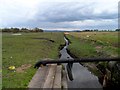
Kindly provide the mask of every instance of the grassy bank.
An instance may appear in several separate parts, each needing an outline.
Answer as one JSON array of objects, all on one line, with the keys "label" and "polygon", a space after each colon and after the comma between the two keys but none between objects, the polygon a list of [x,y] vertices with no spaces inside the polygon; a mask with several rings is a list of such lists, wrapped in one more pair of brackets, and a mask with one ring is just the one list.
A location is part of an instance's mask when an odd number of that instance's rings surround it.
[{"label": "grassy bank", "polygon": [[[78,58],[101,58],[116,57],[120,54],[120,50],[118,40],[118,32],[78,32],[72,32],[65,36],[67,36],[67,37],[70,41],[71,42],[69,46],[68,45],[68,50],[71,55]],[[119,72],[120,72],[118,67],[120,62],[118,62],[115,64],[113,64],[115,62],[97,62],[95,63],[81,63],[85,66],[88,67],[89,70],[97,76],[98,76],[100,82],[103,84],[103,80],[106,80],[105,87],[108,86],[106,87],[118,86],[120,82],[120,78]],[[114,66],[110,67],[110,63],[112,63],[113,65]],[[104,78],[108,77],[107,78],[107,79]],[[110,69],[111,68],[113,69]]]},{"label": "grassy bank", "polygon": [[[2,51],[3,56],[2,59],[3,66],[2,64],[3,70],[3,76],[2,74],[3,82],[3,88],[23,88],[27,87],[28,84],[34,74],[36,70],[36,69],[33,68],[34,65],[38,60],[46,58],[58,59],[59,57],[59,48],[60,44],[64,44],[63,33],[53,33],[55,32],[49,33],[45,32],[43,33],[22,33],[22,35],[12,35],[12,33],[3,33],[3,34],[2,38],[3,40],[2,46],[3,44]],[[10,66],[15,66],[16,68],[16,70],[14,71],[12,71],[7,68]]]},{"label": "grassy bank", "polygon": [[118,32],[81,32],[79,33],[73,32],[71,33],[69,34],[71,35],[67,35],[67,37],[71,42],[71,43],[68,48],[72,54],[73,54],[79,58],[84,57],[117,57],[118,55],[119,52],[120,54],[120,48],[117,46],[119,46],[118,43]]}]

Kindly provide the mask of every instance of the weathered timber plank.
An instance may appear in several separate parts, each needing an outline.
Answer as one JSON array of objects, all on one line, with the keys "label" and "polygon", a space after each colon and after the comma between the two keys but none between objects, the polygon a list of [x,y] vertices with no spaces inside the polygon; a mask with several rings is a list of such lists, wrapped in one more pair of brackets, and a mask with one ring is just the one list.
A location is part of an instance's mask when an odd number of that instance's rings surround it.
[{"label": "weathered timber plank", "polygon": [[53,64],[54,65],[51,65],[50,69],[45,82],[43,86],[43,88],[52,88],[54,81],[55,74],[57,65]]},{"label": "weathered timber plank", "polygon": [[38,69],[36,73],[33,77],[28,86],[29,89],[36,88],[40,88],[44,90],[44,88],[47,89],[45,88],[52,89],[61,88],[66,90],[67,88],[67,76],[66,71],[62,69],[62,65],[61,65],[51,64],[53,65],[48,65]]},{"label": "weathered timber plank", "polygon": [[58,67],[57,65],[55,76],[53,87],[54,88],[61,88],[61,76],[62,78],[61,74],[62,66],[60,64]]},{"label": "weathered timber plank", "polygon": [[28,86],[28,88],[42,88],[44,83],[49,71],[50,66],[48,65],[49,66],[45,66],[41,68],[41,67],[38,69],[36,73],[33,77]]},{"label": "weathered timber plank", "polygon": [[67,90],[68,86],[67,81],[67,74],[65,70],[62,70],[62,79],[61,84],[62,82],[62,88],[65,90]]}]

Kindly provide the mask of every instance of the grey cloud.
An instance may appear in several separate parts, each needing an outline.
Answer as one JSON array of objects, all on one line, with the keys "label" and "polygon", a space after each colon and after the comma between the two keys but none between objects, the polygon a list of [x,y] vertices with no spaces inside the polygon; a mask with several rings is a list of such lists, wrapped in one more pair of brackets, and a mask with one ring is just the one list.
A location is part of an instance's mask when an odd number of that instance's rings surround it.
[{"label": "grey cloud", "polygon": [[[57,23],[51,22],[44,22],[30,21],[23,23],[14,24],[16,25],[14,26],[22,27],[32,28],[37,27],[45,29],[47,29],[52,28],[50,29],[54,28],[52,29],[61,28],[68,29],[66,28],[80,29],[116,29],[117,27],[117,23],[114,23],[118,21],[113,19],[111,23],[111,21],[109,22],[110,21],[107,22],[103,21],[95,20],[95,23],[91,23],[84,25],[78,24],[78,25],[68,22],[55,22]],[[81,23],[86,23],[84,21]],[[13,26],[15,25],[11,25]]]},{"label": "grey cloud", "polygon": [[84,5],[84,6],[80,4],[82,3],[57,3],[51,4],[50,2],[49,6],[45,5],[47,6],[45,7],[49,7],[43,11],[45,12],[41,12],[41,10],[37,12],[36,17],[39,21],[52,22],[67,22],[87,20],[92,19],[90,20],[105,19],[113,19],[117,18],[117,14],[118,16],[117,12],[115,13],[110,13],[106,11],[103,11],[99,14],[95,14],[94,11],[95,7],[92,4],[94,3]]},{"label": "grey cloud", "polygon": [[[99,21],[104,22],[104,20],[108,19],[112,20],[116,19],[118,15],[117,12],[111,13],[107,11],[103,11],[99,14],[97,14],[94,12],[95,8],[94,3],[85,3],[83,4],[78,2],[70,3],[66,2],[68,3],[63,2],[65,3],[43,3],[42,5],[40,4],[36,13],[33,18],[24,22],[19,22],[14,24],[8,24],[10,25],[9,27],[26,27],[31,28],[35,27],[46,28],[66,28],[83,29],[104,29],[117,28],[117,21],[112,23],[108,22],[107,22],[103,24],[98,25],[90,24],[91,25],[86,24],[86,26],[84,25],[76,25],[71,22],[78,21],[82,21],[84,24],[84,21],[89,20]],[[96,23],[98,23],[97,21]],[[32,11],[31,12],[32,14]]]}]

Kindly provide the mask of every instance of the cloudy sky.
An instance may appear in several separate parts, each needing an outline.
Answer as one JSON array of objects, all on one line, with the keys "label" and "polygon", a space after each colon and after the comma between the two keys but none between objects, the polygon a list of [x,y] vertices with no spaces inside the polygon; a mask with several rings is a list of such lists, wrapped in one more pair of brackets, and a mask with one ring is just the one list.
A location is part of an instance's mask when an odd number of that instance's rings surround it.
[{"label": "cloudy sky", "polygon": [[38,27],[43,29],[52,30],[65,30],[92,29],[114,29],[118,28],[118,1],[120,0],[0,0],[0,28],[11,27],[22,27],[31,28]]}]

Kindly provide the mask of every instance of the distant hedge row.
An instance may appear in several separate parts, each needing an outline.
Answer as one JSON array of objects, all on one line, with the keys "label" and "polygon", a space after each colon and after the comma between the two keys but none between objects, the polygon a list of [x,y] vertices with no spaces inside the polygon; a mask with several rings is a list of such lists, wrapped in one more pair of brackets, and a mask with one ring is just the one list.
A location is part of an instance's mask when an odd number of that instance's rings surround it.
[{"label": "distant hedge row", "polygon": [[43,32],[43,30],[39,28],[30,29],[24,28],[18,29],[20,28],[4,28],[0,30],[0,31],[5,32],[11,32],[15,33],[20,32],[27,32],[25,33],[32,32]]}]

